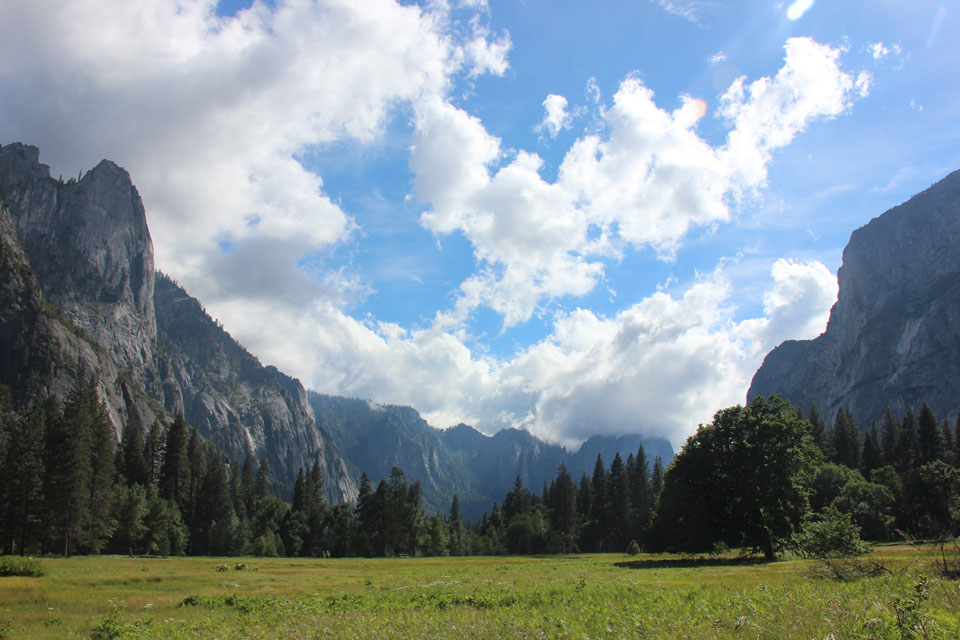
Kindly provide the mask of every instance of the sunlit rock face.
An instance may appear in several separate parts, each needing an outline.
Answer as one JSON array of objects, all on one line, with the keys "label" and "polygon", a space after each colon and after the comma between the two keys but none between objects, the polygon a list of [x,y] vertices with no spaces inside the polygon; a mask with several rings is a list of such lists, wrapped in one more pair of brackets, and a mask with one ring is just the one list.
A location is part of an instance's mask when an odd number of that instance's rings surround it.
[{"label": "sunlit rock face", "polygon": [[811,341],[786,341],[768,354],[752,381],[747,399],[778,392],[805,411],[815,404],[827,421],[832,420],[840,406],[849,407],[862,429],[881,419],[886,406],[901,416],[907,409],[917,410],[926,401],[941,418],[954,418],[960,408],[960,187],[960,171],[955,171],[933,186],[854,231],[844,253],[838,274],[839,294],[824,334]]},{"label": "sunlit rock face", "polygon": [[5,327],[0,349],[9,356],[0,371],[1,383],[16,388],[24,398],[52,393],[64,397],[79,373],[94,374],[117,434],[128,419],[137,418],[146,430],[155,420],[168,421],[177,412],[236,461],[250,455],[268,460],[274,480],[283,487],[291,487],[300,468],[320,464],[328,500],[352,500],[358,493],[344,462],[318,430],[303,385],[272,367],[265,367],[205,313],[200,303],[172,281],[155,273],[153,248],[141,199],[127,172],[106,159],[78,180],[51,179],[48,167],[39,163],[39,149],[21,143],[0,147],[0,234],[5,290],[0,293],[0,323]]}]

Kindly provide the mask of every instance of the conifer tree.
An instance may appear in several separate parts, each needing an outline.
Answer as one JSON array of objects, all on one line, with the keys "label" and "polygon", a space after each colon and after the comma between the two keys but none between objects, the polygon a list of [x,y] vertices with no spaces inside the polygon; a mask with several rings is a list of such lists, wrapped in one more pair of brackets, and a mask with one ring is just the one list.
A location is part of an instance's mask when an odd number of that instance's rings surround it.
[{"label": "conifer tree", "polygon": [[148,483],[153,484],[159,484],[160,474],[163,459],[163,452],[164,442],[162,428],[159,422],[155,420],[152,424],[144,441],[144,448],[143,453],[148,475]]},{"label": "conifer tree", "polygon": [[922,465],[942,459],[942,443],[938,419],[928,404],[923,403],[917,423],[917,465]]},{"label": "conifer tree", "polygon": [[577,491],[572,479],[565,465],[561,463],[549,489],[549,508],[550,526],[556,538],[557,546],[556,552],[567,553],[573,551],[576,543],[578,530],[577,499]]},{"label": "conifer tree", "polygon": [[90,414],[88,398],[93,386],[93,382],[81,373],[68,394],[61,415],[47,421],[45,448],[45,461],[44,494],[46,501],[46,527],[51,545],[49,551],[59,550],[65,557],[73,554],[82,546],[89,516],[92,468],[91,463],[91,435],[93,418]]},{"label": "conifer tree", "polygon": [[900,445],[901,435],[901,423],[894,415],[891,409],[887,407],[884,414],[881,429],[881,440],[882,460],[884,465],[895,465],[899,459],[898,449]]},{"label": "conifer tree", "polygon": [[607,485],[608,489],[607,498],[608,509],[607,520],[608,531],[606,549],[613,551],[624,551],[630,539],[630,480],[618,451],[611,464]]},{"label": "conifer tree", "polygon": [[631,496],[633,517],[632,532],[632,538],[640,541],[642,532],[649,522],[651,511],[650,469],[642,443],[638,449],[631,475]]},{"label": "conifer tree", "polygon": [[91,416],[90,427],[90,465],[91,471],[88,516],[85,530],[84,550],[97,553],[103,550],[113,533],[116,523],[111,516],[111,512],[116,474],[116,448],[115,431],[109,419],[105,403],[97,395],[95,386],[91,384],[87,398],[88,405],[87,410]]},{"label": "conifer tree", "polygon": [[873,422],[870,431],[864,435],[864,439],[862,453],[862,470],[867,474],[873,470],[883,466],[882,458],[883,458],[876,422]]},{"label": "conifer tree", "polygon": [[830,457],[830,447],[826,435],[827,430],[826,425],[815,403],[810,408],[808,412],[808,421],[813,429],[811,434],[815,444],[823,452],[825,456]]},{"label": "conifer tree", "polygon": [[894,463],[895,468],[903,475],[915,467],[917,456],[917,422],[916,417],[912,410],[908,409],[903,418],[899,435],[897,451],[897,457]]},{"label": "conifer tree", "polygon": [[149,481],[150,474],[144,454],[144,441],[141,422],[132,412],[122,430],[120,444],[118,448],[117,465],[118,472],[127,484],[137,484],[146,485]]},{"label": "conifer tree", "polygon": [[830,432],[830,441],[832,446],[833,454],[831,461],[844,465],[852,469],[859,469],[861,453],[860,448],[861,437],[858,428],[850,411],[844,407],[839,407],[833,427]]},{"label": "conifer tree", "polygon": [[44,408],[38,404],[20,417],[10,417],[5,449],[0,456],[0,533],[2,540],[0,547],[4,553],[25,555],[28,546],[38,539],[43,515],[44,446],[46,415]]},{"label": "conifer tree", "polygon": [[160,470],[159,489],[161,498],[173,500],[182,514],[187,510],[187,502],[190,484],[190,466],[187,452],[188,442],[187,426],[182,413],[178,413],[165,434],[163,461]]},{"label": "conifer tree", "polygon": [[651,486],[651,502],[654,509],[655,509],[663,489],[664,475],[664,468],[662,459],[658,454],[655,459],[651,475],[650,488]]}]

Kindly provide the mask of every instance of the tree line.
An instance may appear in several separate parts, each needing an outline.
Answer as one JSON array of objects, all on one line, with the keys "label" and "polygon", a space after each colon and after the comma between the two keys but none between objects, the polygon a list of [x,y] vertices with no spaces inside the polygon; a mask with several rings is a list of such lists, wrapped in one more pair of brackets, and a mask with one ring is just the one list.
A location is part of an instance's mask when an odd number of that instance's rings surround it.
[{"label": "tree line", "polygon": [[396,556],[649,551],[709,551],[737,547],[775,557],[809,525],[842,516],[868,540],[888,540],[905,532],[917,536],[956,535],[960,521],[960,423],[939,422],[927,406],[898,418],[888,411],[882,423],[861,434],[850,413],[842,408],[829,428],[814,407],[805,417],[777,396],[718,411],[711,424],[701,426],[666,469],[659,456],[650,465],[642,446],[624,460],[618,453],[607,467],[599,454],[591,474],[574,479],[563,464],[537,494],[517,477],[513,488],[475,524],[464,521],[456,495],[447,514],[427,513],[419,481],[409,483],[399,467],[375,486],[363,472],[356,502],[330,505],[324,498],[321,467],[300,470],[289,502],[277,497],[266,461],[230,461],[178,415],[167,428],[155,423],[146,430],[133,418],[125,425],[118,444],[94,379],[81,376],[63,403],[54,398],[14,412],[7,396],[0,396],[0,543],[3,553],[179,555]]}]

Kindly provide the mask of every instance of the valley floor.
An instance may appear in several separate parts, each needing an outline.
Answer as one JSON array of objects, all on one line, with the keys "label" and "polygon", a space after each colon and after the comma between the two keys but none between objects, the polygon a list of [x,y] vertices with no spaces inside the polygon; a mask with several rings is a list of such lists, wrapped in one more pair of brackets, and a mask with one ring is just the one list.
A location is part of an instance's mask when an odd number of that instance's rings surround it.
[{"label": "valley floor", "polygon": [[47,574],[40,578],[0,577],[0,638],[585,638],[891,638],[960,638],[960,583],[939,577],[932,550],[905,546],[881,546],[859,562],[866,575],[841,581],[820,562],[792,559],[767,564],[663,555],[594,555],[527,557],[352,559],[181,558],[143,559],[112,556],[40,560]]}]

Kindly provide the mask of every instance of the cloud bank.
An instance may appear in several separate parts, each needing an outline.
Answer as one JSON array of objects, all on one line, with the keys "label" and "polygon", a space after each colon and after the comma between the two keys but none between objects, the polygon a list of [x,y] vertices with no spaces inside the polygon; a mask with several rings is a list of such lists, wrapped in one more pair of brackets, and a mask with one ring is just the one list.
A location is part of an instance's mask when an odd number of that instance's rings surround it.
[{"label": "cloud bank", "polygon": [[[0,5],[0,140],[36,143],[56,173],[76,171],[108,156],[130,170],[146,204],[159,266],[185,285],[250,350],[318,390],[416,406],[438,427],[465,421],[487,431],[519,425],[549,439],[570,444],[591,434],[641,430],[668,436],[677,443],[718,408],[740,401],[761,356],[783,339],[811,337],[822,331],[837,283],[820,263],[777,261],[761,317],[737,321],[731,284],[721,265],[679,292],[658,291],[608,317],[583,308],[552,317],[548,335],[503,359],[472,349],[464,324],[479,308],[493,309],[507,328],[525,323],[546,301],[588,295],[628,251],[649,251],[669,261],[691,232],[733,220],[739,203],[764,186],[772,152],[788,144],[811,122],[843,113],[857,96],[856,81],[839,66],[840,51],[801,37],[787,41],[782,69],[773,77],[737,80],[722,97],[716,114],[729,128],[724,144],[714,147],[697,134],[697,122],[709,115],[704,100],[683,96],[681,107],[667,112],[638,77],[626,77],[600,115],[603,130],[578,138],[566,152],[555,181],[543,178],[543,159],[533,152],[510,150],[452,98],[458,83],[509,69],[510,37],[484,28],[485,3],[431,3],[426,9],[385,0],[289,0],[272,7],[259,0],[233,17],[217,17],[215,0],[77,0],[67,4],[41,0]],[[408,327],[349,316],[343,300],[364,286],[348,274],[308,270],[303,257],[348,240],[357,229],[356,220],[324,192],[324,182],[302,159],[311,148],[340,143],[375,147],[398,112],[411,114],[413,131],[409,153],[414,196],[424,207],[419,224],[439,237],[456,233],[470,241],[477,267],[426,327]],[[552,137],[571,124],[564,96],[550,95],[540,129]],[[693,19],[693,3],[661,3]]]}]

